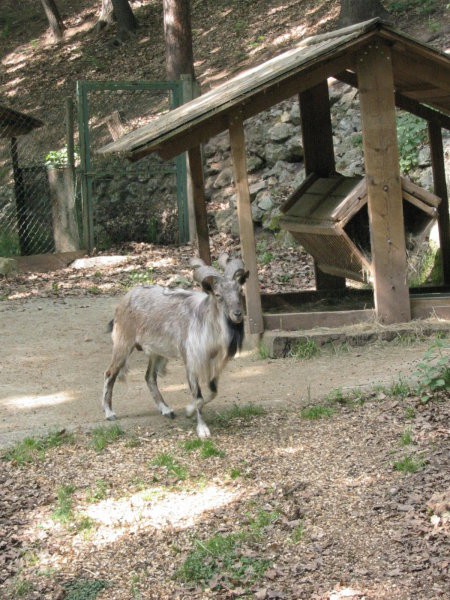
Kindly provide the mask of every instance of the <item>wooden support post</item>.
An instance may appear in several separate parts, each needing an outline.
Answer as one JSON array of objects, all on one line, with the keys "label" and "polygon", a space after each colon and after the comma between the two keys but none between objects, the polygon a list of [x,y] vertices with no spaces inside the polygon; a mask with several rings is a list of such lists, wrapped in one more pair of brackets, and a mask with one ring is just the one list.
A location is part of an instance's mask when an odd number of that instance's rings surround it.
[{"label": "wooden support post", "polygon": [[[319,84],[299,94],[299,99],[305,168],[306,175],[314,173],[320,177],[329,177],[335,173],[335,162],[332,127],[327,79]],[[314,261],[316,285],[316,290],[333,289],[345,289],[345,278],[331,275],[322,272]]]},{"label": "wooden support post", "polygon": [[358,52],[357,61],[357,72],[360,95],[361,116],[367,188],[373,274],[375,307],[378,319],[385,324],[406,322],[411,319],[409,292],[407,282],[407,268],[402,195],[399,164],[394,97],[394,87],[390,47],[379,41],[375,41]]},{"label": "wooden support post", "polygon": [[192,183],[193,201],[199,253],[200,258],[207,264],[211,265],[211,257],[209,243],[209,237],[207,221],[207,215],[205,197],[201,150],[199,146],[188,149],[189,165]]},{"label": "wooden support post", "polygon": [[443,281],[445,285],[450,285],[450,236],[449,205],[448,192],[446,183],[445,168],[442,134],[441,128],[437,123],[428,123],[429,140],[430,144],[434,186],[434,193],[442,199],[438,209],[438,221],[440,248],[443,272]]},{"label": "wooden support post", "polygon": [[249,270],[250,274],[246,284],[246,305],[250,333],[260,334],[264,331],[261,301],[258,274],[258,269],[256,257],[256,249],[254,231],[251,209],[251,202],[248,182],[245,143],[245,135],[242,117],[240,112],[234,112],[229,119],[229,131],[235,183],[237,195],[237,205],[239,225],[242,256],[245,266]]}]

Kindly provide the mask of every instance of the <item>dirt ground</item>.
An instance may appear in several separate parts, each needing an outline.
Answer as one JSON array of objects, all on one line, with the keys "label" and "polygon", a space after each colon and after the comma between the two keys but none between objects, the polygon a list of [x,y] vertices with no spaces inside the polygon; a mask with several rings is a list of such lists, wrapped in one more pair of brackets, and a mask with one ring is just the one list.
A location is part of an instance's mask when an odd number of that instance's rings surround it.
[{"label": "dirt ground", "polygon": [[[417,396],[394,393],[392,384],[411,379],[431,340],[404,340],[324,353],[310,360],[263,359],[249,347],[224,372],[218,396],[204,413],[213,434],[209,445],[197,445],[193,424],[182,413],[188,397],[182,365],[174,364],[162,381],[161,390],[178,415],[172,422],[157,414],[143,382],[144,356],[136,352],[127,385],[116,385],[115,407],[123,433],[100,448],[94,445],[96,426],[105,423],[100,407],[103,374],[112,349],[106,328],[118,296],[5,300],[0,303],[0,446],[9,447],[30,435],[34,440],[48,432],[74,431],[74,435],[60,434],[50,448],[32,450],[29,462],[3,450],[0,473],[0,596],[9,599],[188,600],[247,598],[258,600],[437,600],[448,597],[450,502],[450,456],[448,452],[450,405],[445,394],[424,405]],[[224,417],[235,404],[263,409],[259,417]],[[352,391],[379,385],[384,388],[352,401]],[[303,408],[318,408],[317,418],[308,417]],[[332,401],[325,396],[342,389],[341,398]]]},{"label": "dirt ground", "polygon": [[[28,436],[40,435],[55,429],[88,429],[103,422],[103,414],[100,407],[103,373],[110,359],[111,345],[107,324],[112,317],[118,297],[103,297],[98,298],[34,299],[19,303],[5,301],[0,304],[0,364],[0,446],[4,446]],[[388,344],[354,349],[305,361],[260,359],[248,342],[246,351],[229,364],[222,377],[219,395],[205,413],[218,411],[237,402],[256,402],[266,407],[301,406],[310,401],[324,397],[332,390],[385,385],[410,377],[429,344],[429,340],[407,345]],[[131,368],[127,384],[116,384],[113,405],[123,426],[138,424],[157,430],[192,426],[182,413],[189,398],[182,363],[171,363],[167,374],[161,381],[162,392],[179,417],[172,422],[160,417],[144,383],[145,357],[135,352],[130,364]]]}]

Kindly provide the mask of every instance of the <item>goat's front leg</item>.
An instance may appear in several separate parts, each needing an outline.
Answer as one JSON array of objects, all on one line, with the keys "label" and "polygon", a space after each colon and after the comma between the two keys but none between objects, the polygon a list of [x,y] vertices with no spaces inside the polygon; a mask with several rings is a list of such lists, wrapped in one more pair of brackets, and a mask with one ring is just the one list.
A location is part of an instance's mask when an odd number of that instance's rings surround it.
[{"label": "goat's front leg", "polygon": [[188,373],[188,381],[193,397],[193,401],[186,409],[187,416],[189,417],[196,413],[197,419],[197,427],[196,429],[198,437],[203,439],[210,436],[210,430],[204,421],[201,413],[204,403],[204,401],[201,390],[196,377]]},{"label": "goat's front leg", "polygon": [[103,398],[102,407],[104,411],[106,419],[112,421],[116,420],[116,416],[112,409],[112,395],[115,382],[120,369],[115,369],[109,368],[105,373],[104,385],[103,390]]},{"label": "goat's front leg", "polygon": [[163,371],[166,361],[160,357],[150,356],[148,367],[145,375],[145,379],[148,387],[157,407],[163,416],[173,419],[176,415],[171,408],[167,405],[160,392],[157,383],[157,375],[159,371]]}]

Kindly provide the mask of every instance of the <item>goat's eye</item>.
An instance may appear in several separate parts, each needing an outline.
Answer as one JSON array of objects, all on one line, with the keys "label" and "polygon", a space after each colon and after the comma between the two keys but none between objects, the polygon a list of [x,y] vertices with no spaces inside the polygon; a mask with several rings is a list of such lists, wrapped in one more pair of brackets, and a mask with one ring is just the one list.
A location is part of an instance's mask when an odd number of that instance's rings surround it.
[{"label": "goat's eye", "polygon": [[219,302],[223,300],[223,296],[219,293],[216,292],[215,295],[216,298]]}]

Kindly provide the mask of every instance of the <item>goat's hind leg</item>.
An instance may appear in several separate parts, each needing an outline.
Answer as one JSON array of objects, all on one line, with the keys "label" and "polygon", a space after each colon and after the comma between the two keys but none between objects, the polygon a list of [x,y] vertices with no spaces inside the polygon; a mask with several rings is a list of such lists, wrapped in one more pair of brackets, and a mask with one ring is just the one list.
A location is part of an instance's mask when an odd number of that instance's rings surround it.
[{"label": "goat's hind leg", "polygon": [[125,362],[121,365],[117,366],[113,362],[105,373],[104,381],[103,394],[103,398],[102,407],[104,411],[106,419],[110,421],[116,420],[116,416],[112,409],[112,397],[114,385],[118,375]]},{"label": "goat's hind leg", "polygon": [[171,408],[167,405],[160,392],[157,383],[157,377],[158,373],[163,373],[167,360],[160,356],[151,355],[149,358],[149,362],[145,377],[146,383],[158,409],[162,415],[174,419],[175,414]]}]

